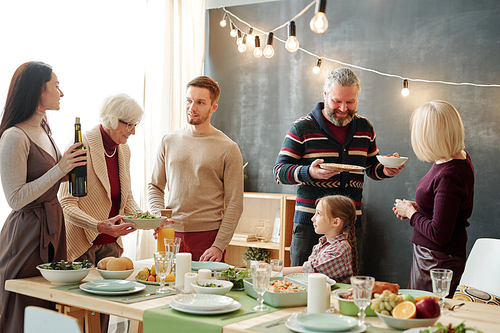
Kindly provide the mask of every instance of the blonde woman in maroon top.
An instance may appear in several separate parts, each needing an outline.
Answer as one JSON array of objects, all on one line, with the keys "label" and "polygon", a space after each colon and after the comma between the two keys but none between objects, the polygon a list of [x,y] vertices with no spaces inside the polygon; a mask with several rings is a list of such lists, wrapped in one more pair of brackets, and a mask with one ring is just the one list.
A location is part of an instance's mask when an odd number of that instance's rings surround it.
[{"label": "blonde woman in maroon top", "polygon": [[474,169],[469,154],[464,151],[464,128],[460,115],[453,105],[444,101],[431,101],[415,110],[411,118],[411,140],[413,149],[417,157],[421,160],[434,163],[428,173],[421,179],[416,188],[415,201],[396,199],[393,210],[397,217],[403,220],[408,219],[413,229],[413,260],[408,288],[432,291],[431,268],[446,268],[454,271],[449,294],[454,293],[465,267],[467,236],[466,228],[470,225],[468,221],[472,213],[474,190]]}]

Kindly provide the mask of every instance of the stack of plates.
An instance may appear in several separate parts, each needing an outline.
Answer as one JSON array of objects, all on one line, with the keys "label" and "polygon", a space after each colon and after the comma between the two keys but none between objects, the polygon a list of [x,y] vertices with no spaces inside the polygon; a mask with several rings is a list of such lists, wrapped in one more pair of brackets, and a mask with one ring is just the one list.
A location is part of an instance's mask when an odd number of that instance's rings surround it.
[{"label": "stack of plates", "polygon": [[358,325],[358,319],[347,316],[332,314],[313,314],[299,315],[298,313],[294,313],[285,323],[286,327],[293,331],[301,333],[329,333],[327,332],[344,333],[348,332],[353,333],[363,332],[367,329],[365,325]]},{"label": "stack of plates", "polygon": [[81,290],[91,293],[95,294],[106,295],[120,295],[134,293],[142,290],[147,287],[143,284],[132,281],[122,280],[102,279],[104,280],[99,280],[91,281],[84,283],[79,286]]},{"label": "stack of plates", "polygon": [[170,307],[178,311],[194,314],[208,315],[215,314],[222,314],[238,310],[241,306],[240,302],[235,301],[230,297],[212,294],[185,294],[177,297],[170,302]]}]

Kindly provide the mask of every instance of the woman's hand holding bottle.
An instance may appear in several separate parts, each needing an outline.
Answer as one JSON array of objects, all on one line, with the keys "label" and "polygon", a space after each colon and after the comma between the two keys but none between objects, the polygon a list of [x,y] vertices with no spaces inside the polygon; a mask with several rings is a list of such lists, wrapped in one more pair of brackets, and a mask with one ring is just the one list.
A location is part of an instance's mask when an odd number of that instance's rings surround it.
[{"label": "woman's hand holding bottle", "polygon": [[76,143],[71,146],[68,149],[63,155],[61,159],[58,164],[61,170],[66,174],[71,171],[74,167],[86,165],[87,163],[87,149],[73,151],[77,148],[81,146],[81,143]]}]

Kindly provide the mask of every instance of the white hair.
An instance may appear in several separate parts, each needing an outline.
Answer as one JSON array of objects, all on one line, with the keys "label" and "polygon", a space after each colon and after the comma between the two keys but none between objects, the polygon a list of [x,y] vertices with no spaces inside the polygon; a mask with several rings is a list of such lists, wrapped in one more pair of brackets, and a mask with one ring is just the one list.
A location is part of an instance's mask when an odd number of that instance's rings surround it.
[{"label": "white hair", "polygon": [[127,122],[136,122],[140,121],[144,113],[140,105],[135,100],[125,93],[122,93],[114,95],[108,97],[103,101],[99,115],[101,124],[107,128],[116,129],[120,120]]}]

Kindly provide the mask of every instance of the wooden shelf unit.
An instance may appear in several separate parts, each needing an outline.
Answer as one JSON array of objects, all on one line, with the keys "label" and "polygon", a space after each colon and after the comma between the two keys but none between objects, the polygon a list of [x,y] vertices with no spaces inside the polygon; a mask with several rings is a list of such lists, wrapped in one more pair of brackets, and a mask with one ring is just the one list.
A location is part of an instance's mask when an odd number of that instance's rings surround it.
[{"label": "wooden shelf unit", "polygon": [[254,242],[232,241],[226,250],[225,262],[235,266],[240,267],[245,265],[242,258],[246,251],[246,247],[250,247],[265,248],[270,250],[272,259],[283,259],[286,267],[290,265],[290,258],[289,253],[292,234],[295,202],[295,195],[251,192],[244,192],[244,205],[243,212],[235,232],[238,233],[255,233],[255,226],[261,221],[267,221],[271,230],[274,226],[274,222],[277,210],[280,210],[280,243],[266,242]]}]

